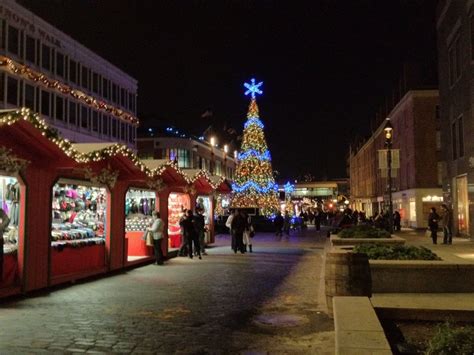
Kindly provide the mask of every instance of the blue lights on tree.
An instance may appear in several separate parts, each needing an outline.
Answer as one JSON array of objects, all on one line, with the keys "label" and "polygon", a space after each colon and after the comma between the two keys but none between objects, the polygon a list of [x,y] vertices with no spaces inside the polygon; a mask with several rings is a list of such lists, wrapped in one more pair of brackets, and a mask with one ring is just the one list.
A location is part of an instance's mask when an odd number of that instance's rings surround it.
[{"label": "blue lights on tree", "polygon": [[278,187],[274,180],[271,162],[271,155],[266,143],[264,131],[264,126],[259,116],[259,110],[256,101],[256,96],[264,93],[261,89],[263,82],[256,83],[255,79],[251,78],[250,83],[244,83],[246,97],[250,95],[251,99],[247,115],[247,120],[244,125],[243,137],[240,152],[237,156],[237,164],[235,176],[235,181],[232,185],[232,189],[234,193],[231,206],[235,208],[259,208],[262,213],[269,216],[279,208],[278,193]]}]

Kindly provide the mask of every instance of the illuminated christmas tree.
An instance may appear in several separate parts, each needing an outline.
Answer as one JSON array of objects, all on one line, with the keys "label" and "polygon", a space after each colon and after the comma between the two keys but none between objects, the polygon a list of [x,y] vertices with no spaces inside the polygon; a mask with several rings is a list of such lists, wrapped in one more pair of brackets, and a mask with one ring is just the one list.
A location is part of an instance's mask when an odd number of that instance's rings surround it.
[{"label": "illuminated christmas tree", "polygon": [[256,94],[262,94],[261,87],[263,82],[256,84],[255,79],[251,79],[251,83],[245,83],[244,85],[247,90],[244,95],[251,95],[251,100],[244,129],[241,150],[237,157],[237,162],[235,182],[232,186],[234,194],[231,205],[234,208],[259,208],[262,214],[267,215],[271,214],[279,209],[278,187],[274,180],[271,162],[271,156],[266,143],[264,132],[264,126],[259,117],[259,112],[256,100]]}]

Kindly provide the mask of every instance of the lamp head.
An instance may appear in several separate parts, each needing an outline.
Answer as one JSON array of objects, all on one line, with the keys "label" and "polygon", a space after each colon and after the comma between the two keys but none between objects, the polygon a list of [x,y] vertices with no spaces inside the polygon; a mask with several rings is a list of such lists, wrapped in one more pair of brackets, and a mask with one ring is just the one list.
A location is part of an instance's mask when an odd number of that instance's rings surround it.
[{"label": "lamp head", "polygon": [[393,137],[393,127],[391,123],[390,118],[388,118],[387,117],[386,122],[384,129],[385,138],[387,142],[391,142]]},{"label": "lamp head", "polygon": [[225,144],[223,148],[225,153],[227,154],[228,152],[228,146],[226,143],[226,146]]},{"label": "lamp head", "polygon": [[214,147],[216,143],[216,139],[214,136],[210,138],[210,142],[211,146],[213,146]]}]

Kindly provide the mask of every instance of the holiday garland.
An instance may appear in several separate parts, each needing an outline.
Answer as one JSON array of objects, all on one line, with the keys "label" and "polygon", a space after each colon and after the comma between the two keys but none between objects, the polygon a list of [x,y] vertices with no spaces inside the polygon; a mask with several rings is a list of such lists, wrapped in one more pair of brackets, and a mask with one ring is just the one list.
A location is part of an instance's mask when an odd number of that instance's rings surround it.
[{"label": "holiday garland", "polygon": [[151,169],[135,154],[135,152],[125,145],[121,144],[113,144],[105,148],[88,153],[81,153],[75,149],[73,144],[67,139],[62,138],[56,130],[48,126],[45,120],[40,117],[37,113],[33,113],[30,109],[22,107],[21,109],[0,113],[0,127],[7,125],[10,126],[22,120],[26,121],[32,125],[45,137],[52,142],[67,156],[73,159],[77,162],[86,164],[92,162],[102,161],[118,155],[122,155],[132,161],[134,165],[152,179],[163,174],[167,168],[172,168],[185,180],[187,184],[193,184],[200,178],[205,178],[206,180],[213,189],[217,189],[225,179],[221,178],[214,183],[208,172],[204,170],[198,171],[194,176],[190,177],[179,167],[175,161],[167,161],[158,167]]},{"label": "holiday garland", "polygon": [[81,91],[72,88],[66,84],[62,83],[57,80],[49,78],[43,74],[35,71],[25,65],[17,63],[8,57],[0,56],[0,65],[8,68],[13,73],[24,77],[39,83],[48,88],[54,89],[63,94],[67,94],[87,105],[114,115],[122,120],[127,121],[135,125],[139,125],[139,120],[135,117],[118,108],[117,108],[102,101],[97,100],[92,96],[86,94]]}]

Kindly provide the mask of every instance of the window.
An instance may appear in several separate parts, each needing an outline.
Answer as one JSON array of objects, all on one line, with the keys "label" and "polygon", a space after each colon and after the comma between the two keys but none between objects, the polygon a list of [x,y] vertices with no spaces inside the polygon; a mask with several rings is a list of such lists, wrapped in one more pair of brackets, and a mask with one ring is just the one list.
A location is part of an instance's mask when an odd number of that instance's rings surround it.
[{"label": "window", "polygon": [[92,130],[95,132],[99,132],[99,115],[98,111],[94,110],[92,112]]},{"label": "window", "polygon": [[81,83],[82,87],[88,89],[89,87],[89,69],[83,66],[82,65],[82,70]]},{"label": "window", "polygon": [[85,129],[89,128],[88,127],[88,121],[89,111],[87,107],[85,106],[81,106],[81,127]]},{"label": "window", "polygon": [[0,48],[3,49],[5,48],[6,36],[6,23],[4,20],[0,19]]},{"label": "window", "polygon": [[121,122],[120,125],[120,140],[124,141],[125,139],[126,141],[126,127],[124,122]]},{"label": "window", "polygon": [[104,115],[102,117],[102,134],[106,136],[108,135],[109,117],[110,116]]},{"label": "window", "polygon": [[7,84],[7,103],[12,104],[10,105],[18,106],[18,80],[14,78],[10,77],[8,77]]},{"label": "window", "polygon": [[133,95],[134,94],[130,93],[128,95],[128,109],[133,112],[134,111],[133,106]]},{"label": "window", "polygon": [[453,122],[452,125],[451,129],[452,141],[452,154],[453,160],[456,160],[457,158],[457,148],[456,129],[456,122]]},{"label": "window", "polygon": [[51,70],[51,48],[48,46],[44,44],[43,43],[41,47],[42,49],[42,54],[41,56],[42,60],[41,65],[44,69],[49,70]]},{"label": "window", "polygon": [[444,172],[445,170],[445,166],[443,162],[437,162],[437,183],[440,187],[442,185],[444,176],[445,176]]},{"label": "window", "polygon": [[32,86],[28,84],[25,84],[25,91],[24,106],[29,108],[34,111],[36,111],[35,102],[35,88]]},{"label": "window", "polygon": [[123,88],[121,88],[120,91],[120,105],[123,107],[127,106],[126,105],[126,90]]},{"label": "window", "polygon": [[440,151],[441,149],[441,133],[438,129],[436,132],[436,147],[437,151]]},{"label": "window", "polygon": [[174,148],[170,149],[166,149],[165,152],[166,152],[164,157],[162,158],[168,159],[173,161],[177,161],[179,167],[182,168],[190,168],[191,166],[190,158],[190,154],[189,150],[185,149],[177,148]]},{"label": "window", "polygon": [[13,54],[19,55],[19,30],[14,27],[10,26],[8,26],[8,51]]},{"label": "window", "polygon": [[133,127],[132,125],[128,125],[128,140],[131,144],[132,143],[134,142],[133,131]]},{"label": "window", "polygon": [[56,97],[55,118],[58,120],[64,121],[64,101],[63,97],[59,96],[56,96]]},{"label": "window", "polygon": [[113,138],[117,138],[117,120],[115,118],[111,117],[111,123],[112,123],[111,127],[112,129],[111,134]]},{"label": "window", "polygon": [[50,93],[46,91],[41,90],[41,114],[48,116],[50,116]]},{"label": "window", "polygon": [[59,76],[64,78],[65,77],[64,64],[64,56],[62,53],[58,52],[56,54],[56,74]]},{"label": "window", "polygon": [[461,75],[462,64],[461,61],[461,55],[462,55],[460,42],[459,35],[451,44],[448,50],[449,68],[450,84],[453,85]]},{"label": "window", "polygon": [[108,80],[104,78],[102,80],[102,88],[103,96],[105,99],[109,99],[109,80]]},{"label": "window", "polygon": [[460,158],[464,156],[464,139],[463,122],[463,118],[461,115],[458,120],[458,131],[459,149],[459,156]]},{"label": "window", "polygon": [[72,60],[70,60],[69,78],[70,81],[76,84],[78,84],[77,69],[77,62]]},{"label": "window", "polygon": [[72,125],[76,126],[77,124],[77,106],[75,102],[71,102],[70,100],[69,105],[69,123]]},{"label": "window", "polygon": [[99,91],[99,78],[97,73],[93,72],[92,73],[92,88],[93,92],[98,93]]},{"label": "window", "polygon": [[114,83],[112,83],[112,101],[115,103],[117,103],[117,85]]},{"label": "window", "polygon": [[27,35],[26,38],[26,54],[25,59],[31,63],[35,64],[36,62],[36,43],[34,38],[30,36]]}]

